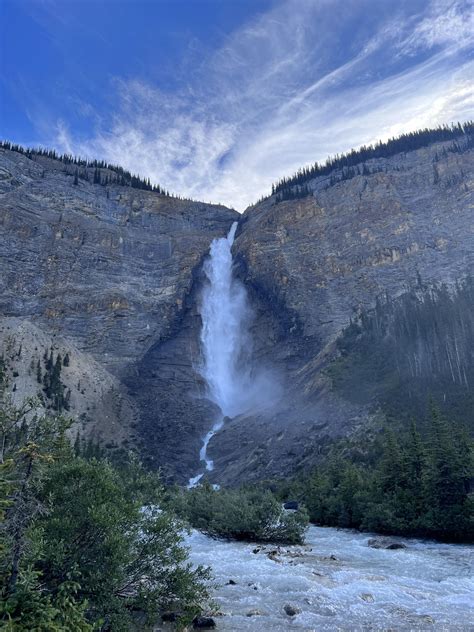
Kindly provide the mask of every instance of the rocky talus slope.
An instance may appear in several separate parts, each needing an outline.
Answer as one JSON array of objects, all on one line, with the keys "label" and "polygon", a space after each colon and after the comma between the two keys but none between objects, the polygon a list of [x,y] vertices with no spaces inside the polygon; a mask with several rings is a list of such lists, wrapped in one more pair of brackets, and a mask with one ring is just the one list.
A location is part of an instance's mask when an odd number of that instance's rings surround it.
[{"label": "rocky talus slope", "polygon": [[[165,476],[183,483],[197,470],[200,441],[218,412],[203,396],[204,386],[195,368],[200,358],[198,302],[203,281],[201,265],[213,238],[225,235],[238,214],[224,207],[187,201],[117,184],[98,185],[80,178],[75,185],[73,167],[57,160],[0,149],[0,343],[15,398],[38,392],[49,407],[60,397],[77,421],[74,429],[111,447],[138,447],[148,464],[162,468]],[[349,177],[340,171],[308,181],[309,196],[277,202],[275,195],[248,209],[241,218],[233,250],[237,274],[245,283],[255,313],[252,328],[254,363],[269,370],[280,386],[280,398],[271,412],[228,420],[209,445],[208,453],[215,463],[214,480],[224,483],[282,475],[312,464],[330,441],[367,425],[381,413],[372,400],[355,401],[335,388],[329,373],[340,353],[339,342],[346,327],[364,310],[372,310],[381,296],[401,297],[410,285],[442,281],[450,287],[474,271],[473,175],[474,151],[465,138],[458,142],[435,143],[421,149],[366,161]],[[58,354],[69,359],[55,383],[51,380]]]}]

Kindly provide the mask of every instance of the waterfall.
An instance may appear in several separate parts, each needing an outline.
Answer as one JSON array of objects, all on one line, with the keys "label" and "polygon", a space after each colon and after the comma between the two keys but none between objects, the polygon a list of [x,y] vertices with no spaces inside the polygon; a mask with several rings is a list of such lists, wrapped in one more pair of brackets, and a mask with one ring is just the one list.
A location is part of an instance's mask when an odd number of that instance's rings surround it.
[{"label": "waterfall", "polygon": [[[213,461],[207,458],[207,447],[213,435],[223,426],[225,417],[234,417],[245,410],[249,404],[249,385],[250,373],[244,362],[249,340],[246,330],[249,313],[245,289],[240,282],[233,278],[231,250],[238,222],[234,222],[226,238],[215,238],[211,244],[209,257],[204,263],[204,272],[208,282],[203,290],[200,311],[202,321],[201,342],[203,361],[199,371],[206,381],[208,389],[208,397],[220,407],[221,415],[204,438],[199,459],[204,462],[207,471],[213,470]],[[202,473],[190,479],[189,486],[194,486],[204,474]]]},{"label": "waterfall", "polygon": [[201,341],[203,356],[203,365],[200,371],[207,383],[210,397],[221,409],[223,416],[233,417],[243,410],[243,386],[246,380],[245,372],[240,368],[244,346],[246,340],[245,323],[248,312],[246,294],[242,285],[233,279],[231,250],[238,222],[234,222],[226,238],[214,239],[210,248],[210,256],[204,264],[204,271],[209,283],[204,288],[200,310],[202,321]]}]

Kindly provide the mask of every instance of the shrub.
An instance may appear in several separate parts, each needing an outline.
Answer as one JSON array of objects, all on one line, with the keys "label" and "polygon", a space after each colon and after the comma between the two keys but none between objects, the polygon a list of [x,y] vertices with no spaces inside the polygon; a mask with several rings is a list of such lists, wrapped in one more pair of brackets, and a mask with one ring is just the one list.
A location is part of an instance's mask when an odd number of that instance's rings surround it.
[{"label": "shrub", "polygon": [[183,547],[182,525],[173,514],[158,509],[163,493],[157,474],[147,473],[134,458],[119,469],[104,460],[76,456],[65,436],[67,423],[60,417],[31,417],[26,424],[25,413],[4,405],[0,409],[0,445],[4,447],[0,468],[0,629],[12,632],[88,632],[93,630],[125,632],[135,629],[137,612],[148,623],[153,623],[161,611],[172,609],[181,616],[183,624],[191,621],[208,597],[208,570],[187,564],[187,550]]},{"label": "shrub", "polygon": [[304,535],[308,521],[306,511],[286,512],[281,504],[269,490],[261,490],[257,488],[249,488],[236,490],[226,489],[215,490],[208,483],[190,490],[175,490],[170,503],[176,512],[194,527],[213,537],[220,537],[244,541],[295,544],[304,543]]}]

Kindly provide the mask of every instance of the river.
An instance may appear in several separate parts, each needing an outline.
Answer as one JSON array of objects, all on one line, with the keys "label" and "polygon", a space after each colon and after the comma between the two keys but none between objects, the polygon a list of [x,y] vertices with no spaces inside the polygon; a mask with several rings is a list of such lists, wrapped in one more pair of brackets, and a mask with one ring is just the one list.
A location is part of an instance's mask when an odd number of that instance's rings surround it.
[{"label": "river", "polygon": [[[279,547],[266,546],[258,552],[256,545],[214,540],[194,531],[188,538],[192,562],[212,566],[217,587],[214,596],[223,615],[216,616],[217,629],[235,632],[247,630],[273,632],[300,630],[320,632],[342,630],[354,631],[385,630],[474,630],[474,546],[454,545],[410,539],[400,539],[408,546],[404,550],[372,549],[367,544],[370,535],[344,530],[311,526],[308,531],[305,546],[281,547],[278,553],[268,556]],[[288,616],[283,609],[288,604],[300,610],[295,616]],[[228,584],[231,579],[237,584]]]}]

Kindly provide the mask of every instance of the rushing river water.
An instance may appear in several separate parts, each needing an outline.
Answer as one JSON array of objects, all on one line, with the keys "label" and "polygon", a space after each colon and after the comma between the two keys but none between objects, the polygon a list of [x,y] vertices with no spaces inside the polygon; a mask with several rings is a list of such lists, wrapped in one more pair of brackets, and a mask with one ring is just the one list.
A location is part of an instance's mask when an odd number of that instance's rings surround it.
[{"label": "rushing river water", "polygon": [[[216,617],[217,629],[235,632],[247,630],[273,632],[300,630],[320,632],[342,630],[419,630],[474,631],[474,547],[404,539],[408,548],[400,550],[371,549],[367,544],[370,535],[313,526],[308,531],[305,547],[282,547],[277,555],[267,556],[278,547],[267,546],[255,554],[256,545],[217,541],[194,531],[189,538],[192,561],[212,567],[218,586],[214,595],[223,615]],[[301,611],[291,618],[283,611],[287,603]],[[236,585],[228,584],[229,580],[235,581]]]}]

